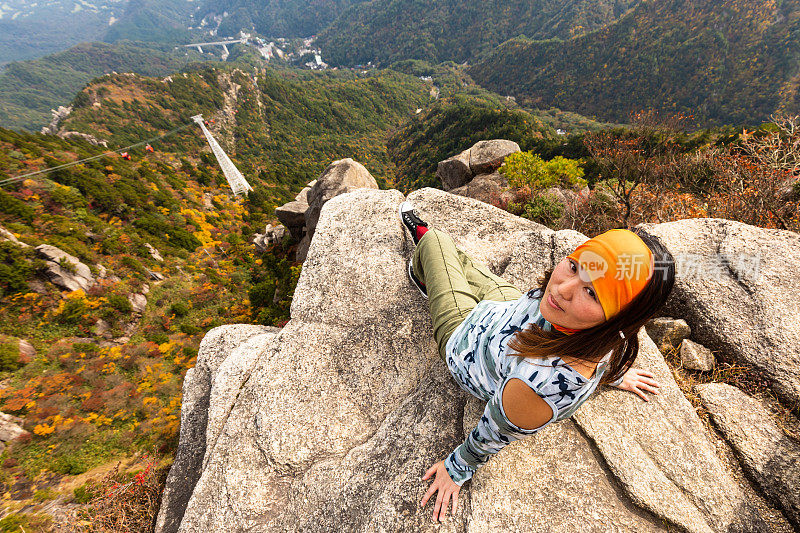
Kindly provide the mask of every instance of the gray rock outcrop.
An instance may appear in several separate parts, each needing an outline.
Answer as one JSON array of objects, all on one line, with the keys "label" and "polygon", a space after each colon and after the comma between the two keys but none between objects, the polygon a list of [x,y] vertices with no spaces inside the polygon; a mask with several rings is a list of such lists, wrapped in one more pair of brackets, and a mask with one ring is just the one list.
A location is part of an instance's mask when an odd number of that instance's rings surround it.
[{"label": "gray rock outcrop", "polygon": [[713,219],[688,219],[662,224],[641,224],[643,229],[659,237],[676,258],[680,274],[665,308],[666,313],[684,318],[691,326],[693,339],[718,354],[720,358],[746,364],[762,374],[778,395],[790,403],[800,402],[800,308],[800,234],[783,230],[759,228],[739,222]]},{"label": "gray rock outcrop", "polygon": [[[107,147],[107,141],[98,139],[90,134],[74,131],[67,131],[65,128],[61,127],[61,123],[65,118],[69,116],[73,108],[64,106],[60,106],[56,109],[51,109],[52,116],[51,121],[48,125],[41,128],[40,132],[45,135],[56,135],[61,138],[65,139],[72,138],[77,138],[85,140],[94,145],[99,145]],[[92,104],[96,107],[100,106],[99,101]]]},{"label": "gray rock outcrop", "polygon": [[469,156],[470,150],[468,149],[460,153],[438,163],[436,175],[439,180],[442,184],[443,189],[449,191],[467,184],[473,177],[469,164],[470,158]]},{"label": "gray rock outcrop", "polygon": [[[107,280],[113,283],[117,283],[121,281],[121,278],[113,273],[109,272],[105,267],[98,263],[95,265],[98,271],[98,278]],[[145,271],[148,272],[150,271],[144,266]]]},{"label": "gray rock outcrop", "polygon": [[253,244],[257,251],[262,253],[266,251],[269,245],[266,238],[264,234],[255,233],[251,237],[251,244]]},{"label": "gray rock outcrop", "polygon": [[150,270],[145,268],[145,270],[149,280],[155,281],[157,282],[165,280],[165,276],[159,272],[153,271]]},{"label": "gray rock outcrop", "polygon": [[299,201],[303,202],[308,203],[308,194],[311,189],[318,181],[315,179],[307,184],[307,186],[302,189],[295,197],[295,201]]},{"label": "gray rock outcrop", "polygon": [[25,248],[29,247],[29,245],[18,240],[15,235],[6,229],[0,226],[0,240],[7,240],[21,247]]},{"label": "gray rock outcrop", "polygon": [[500,167],[503,161],[509,154],[520,151],[519,145],[513,141],[501,139],[479,141],[467,150],[438,163],[436,175],[442,184],[443,189],[448,191],[464,186],[478,176],[485,174],[492,174]]},{"label": "gray rock outcrop", "polygon": [[290,232],[294,240],[299,243],[296,254],[296,261],[304,261],[319,218],[322,207],[328,200],[339,195],[361,188],[367,188],[378,189],[378,184],[374,178],[363,165],[349,158],[333,161],[323,172],[320,177],[312,181],[296,196],[295,200],[276,209],[275,214],[281,222]]},{"label": "gray rock outcrop", "polygon": [[[436,352],[426,303],[406,279],[406,265],[413,246],[396,213],[404,195],[398,192],[361,189],[325,202],[293,299],[290,322],[277,334],[248,324],[215,328],[203,338],[196,368],[185,379],[180,444],[165,489],[156,532],[199,531],[538,531],[542,530],[735,532],[790,531],[784,519],[745,483],[741,485],[716,454],[715,443],[676,384],[659,351],[642,330],[638,366],[651,370],[663,387],[648,403],[631,393],[609,388],[592,397],[572,419],[557,423],[528,438],[512,443],[485,464],[461,490],[459,512],[440,526],[431,522],[432,502],[422,511],[418,505],[430,483],[421,481],[422,474],[461,443],[484,409],[482,403],[457,387]],[[460,248],[524,290],[586,237],[574,231],[553,231],[475,200],[429,188],[409,194],[424,220],[450,233]]]},{"label": "gray rock outcrop", "polygon": [[299,243],[306,231],[305,225],[306,223],[305,214],[309,207],[308,198],[308,193],[318,180],[313,180],[297,194],[294,200],[276,208],[275,213],[277,218],[290,233],[295,241]]},{"label": "gray rock outcrop", "polygon": [[27,433],[29,433],[21,427],[24,421],[20,418],[6,413],[0,412],[0,441],[7,442]]},{"label": "gray rock outcrop", "polygon": [[265,232],[262,234],[257,233],[252,235],[251,242],[259,252],[265,252],[270,245],[282,242],[283,239],[287,230],[285,226],[281,225],[275,226],[271,224],[267,224],[265,228]]},{"label": "gray rock outcrop", "polygon": [[704,406],[710,412],[714,422],[734,449],[745,470],[767,494],[780,503],[786,515],[796,528],[800,527],[800,443],[788,437],[774,421],[768,410],[757,400],[749,396],[737,388],[723,383],[711,383],[695,386],[695,390],[699,395]]},{"label": "gray rock outcrop", "polygon": [[296,256],[296,261],[305,261],[311,241],[311,234],[305,234],[301,240],[297,247]]},{"label": "gray rock outcrop", "polygon": [[230,412],[231,404],[238,399],[239,388],[249,379],[253,364],[258,360],[262,350],[270,348],[269,342],[278,332],[277,328],[251,325],[219,326],[207,333],[201,342],[198,358],[194,367],[188,370],[184,379],[181,413],[180,438],[181,443],[167,478],[156,526],[156,531],[177,531],[185,508],[200,475],[205,468],[207,457],[212,456],[223,425]]},{"label": "gray rock outcrop", "polygon": [[130,302],[133,313],[139,314],[139,315],[143,314],[146,308],[147,298],[145,294],[141,293],[130,293],[127,297],[128,301]]},{"label": "gray rock outcrop", "polygon": [[645,326],[646,332],[651,338],[662,353],[666,353],[679,347],[682,341],[691,335],[691,329],[687,322],[682,318],[677,319],[670,317],[657,317],[648,321]]},{"label": "gray rock outcrop", "polygon": [[304,233],[305,223],[305,214],[309,207],[307,201],[294,200],[283,205],[275,209],[275,214],[278,219],[289,231],[295,241],[301,240]]},{"label": "gray rock outcrop", "polygon": [[715,359],[713,353],[707,348],[688,339],[684,339],[681,343],[680,348],[680,352],[681,363],[684,368],[692,370],[707,371],[713,370],[715,363]]},{"label": "gray rock outcrop", "polygon": [[313,236],[319,219],[322,207],[329,200],[339,195],[347,193],[360,188],[378,189],[378,185],[375,179],[363,165],[349,158],[344,158],[333,162],[326,168],[307,193],[309,209],[305,212],[305,226],[309,235]]},{"label": "gray rock outcrop", "polygon": [[110,324],[106,321],[100,317],[95,323],[91,330],[94,335],[108,339],[111,339],[113,335],[111,333],[111,328]]},{"label": "gray rock outcrop", "polygon": [[60,122],[70,114],[72,110],[72,106],[60,106],[56,109],[51,109],[51,116],[52,114],[51,122],[40,130],[41,134],[46,135],[55,135],[59,132]]},{"label": "gray rock outcrop", "polygon": [[144,243],[145,247],[147,248],[148,252],[154,260],[161,262],[164,260],[158,250],[149,243]]},{"label": "gray rock outcrop", "polygon": [[34,346],[28,341],[24,339],[19,339],[18,344],[20,361],[24,364],[30,363],[34,358],[36,354],[36,350]]},{"label": "gray rock outcrop", "polygon": [[96,138],[94,135],[76,131],[68,131],[61,129],[57,134],[58,137],[65,139],[76,138],[84,140],[95,146],[99,146],[108,147],[108,141],[101,139]]},{"label": "gray rock outcrop", "polygon": [[590,190],[587,186],[578,191],[559,187],[551,187],[545,191],[546,194],[563,205],[568,206],[575,205],[587,200],[590,194]]},{"label": "gray rock outcrop", "polygon": [[474,175],[484,174],[493,172],[501,166],[505,158],[512,153],[521,151],[519,145],[514,141],[499,139],[479,141],[470,148],[470,169]]},{"label": "gray rock outcrop", "polygon": [[[7,365],[6,370],[10,370],[18,364],[26,364],[32,361],[36,353],[34,346],[28,341],[24,339],[0,333],[0,347],[9,358],[3,362]],[[0,385],[1,390],[3,385]]]},{"label": "gray rock outcrop", "polygon": [[328,200],[342,194],[361,188],[378,189],[377,182],[364,166],[350,158],[345,158],[340,160],[333,161],[323,172],[320,177],[308,184],[293,200],[275,210],[276,216],[289,231],[295,241],[299,243],[296,254],[296,261],[304,261],[320,215],[322,207]]},{"label": "gray rock outcrop", "polygon": [[515,201],[516,195],[509,189],[508,180],[498,172],[491,172],[493,173],[476,176],[464,185],[450,190],[451,193],[476,199],[486,203],[491,203],[501,200],[506,202]]},{"label": "gray rock outcrop", "polygon": [[22,428],[23,420],[20,418],[6,413],[0,412],[0,454],[4,450],[7,445],[7,443],[23,435],[29,434],[29,432]]},{"label": "gray rock outcrop", "polygon": [[275,227],[271,227],[269,224],[265,229],[265,237],[268,243],[274,244],[282,242],[286,233],[286,229],[285,226],[279,225]]},{"label": "gray rock outcrop", "polygon": [[87,290],[95,284],[95,280],[88,266],[83,263],[77,258],[54,246],[43,244],[35,248],[36,252],[45,260],[47,267],[45,273],[49,281],[63,289],[72,291],[80,289]]},{"label": "gray rock outcrop", "polygon": [[26,283],[30,291],[35,292],[42,295],[45,295],[49,293],[48,286],[45,282],[39,279],[35,278],[30,280]]}]

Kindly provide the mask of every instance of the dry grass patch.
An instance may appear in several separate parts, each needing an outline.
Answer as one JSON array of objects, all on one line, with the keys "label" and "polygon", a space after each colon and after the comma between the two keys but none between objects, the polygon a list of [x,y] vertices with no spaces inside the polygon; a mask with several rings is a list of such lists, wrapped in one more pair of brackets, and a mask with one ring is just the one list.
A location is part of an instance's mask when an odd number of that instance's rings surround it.
[{"label": "dry grass patch", "polygon": [[774,420],[787,436],[800,442],[800,421],[798,417],[799,405],[788,405],[776,396],[769,386],[769,382],[765,379],[753,368],[740,363],[731,363],[717,358],[714,369],[708,372],[704,372],[686,369],[682,365],[679,348],[674,348],[663,354],[679,387],[706,425],[712,430],[709,413],[704,407],[699,396],[694,391],[695,385],[709,383],[725,383],[736,387],[761,401],[772,415]]}]

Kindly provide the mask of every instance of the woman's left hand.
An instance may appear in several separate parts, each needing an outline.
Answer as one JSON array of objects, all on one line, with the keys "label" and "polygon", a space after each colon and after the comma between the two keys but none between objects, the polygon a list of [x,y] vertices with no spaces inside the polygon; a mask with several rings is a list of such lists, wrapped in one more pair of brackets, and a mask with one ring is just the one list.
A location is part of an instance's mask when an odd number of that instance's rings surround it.
[{"label": "woman's left hand", "polygon": [[617,387],[617,388],[634,392],[647,402],[650,399],[645,395],[643,391],[649,392],[653,394],[659,394],[656,389],[660,387],[659,383],[653,379],[653,375],[650,371],[635,368],[631,368],[624,374],[623,381]]},{"label": "woman's left hand", "polygon": [[452,510],[452,514],[455,515],[457,509],[458,495],[461,487],[452,481],[444,465],[444,461],[440,461],[432,466],[425,474],[422,479],[427,479],[434,474],[434,481],[428,489],[421,502],[421,507],[424,508],[429,498],[438,490],[438,494],[433,513],[433,521],[440,520],[445,517],[447,513],[447,509],[451,496],[453,500]]}]

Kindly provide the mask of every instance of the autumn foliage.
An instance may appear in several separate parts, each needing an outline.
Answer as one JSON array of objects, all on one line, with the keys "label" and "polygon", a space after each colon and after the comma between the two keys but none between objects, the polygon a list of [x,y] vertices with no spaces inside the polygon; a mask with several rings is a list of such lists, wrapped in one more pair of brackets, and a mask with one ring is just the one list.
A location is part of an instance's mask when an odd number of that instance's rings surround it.
[{"label": "autumn foliage", "polygon": [[758,226],[796,231],[800,230],[800,189],[798,183],[800,179],[800,116],[774,118],[774,128],[769,131],[753,132],[745,130],[741,133],[739,143],[711,148],[702,155],[716,178],[709,196],[709,216],[730,218]]},{"label": "autumn foliage", "polygon": [[[604,130],[584,135],[583,142],[590,156],[585,164],[593,168],[595,175],[589,176],[590,190],[579,193],[565,189],[548,202],[558,202],[560,210],[556,211],[540,201],[538,221],[556,229],[570,228],[592,236],[615,227],[630,227],[643,222],[661,223],[688,218],[713,217],[735,220],[762,227],[799,231],[800,224],[800,119],[796,117],[773,117],[773,122],[753,131],[744,130],[728,139],[719,135],[715,142],[706,134],[690,135],[685,131],[692,118],[681,115],[661,115],[654,111],[642,111],[631,116],[631,126],[623,129]],[[496,199],[495,205],[524,216],[515,205]],[[558,213],[557,217],[546,218],[547,209]]]}]

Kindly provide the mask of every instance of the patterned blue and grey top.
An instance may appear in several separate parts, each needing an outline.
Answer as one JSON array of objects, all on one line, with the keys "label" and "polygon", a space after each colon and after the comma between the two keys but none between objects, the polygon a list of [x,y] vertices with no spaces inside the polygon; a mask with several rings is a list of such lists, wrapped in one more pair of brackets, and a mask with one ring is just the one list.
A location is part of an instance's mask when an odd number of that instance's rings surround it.
[{"label": "patterned blue and grey top", "polygon": [[[452,480],[459,485],[470,479],[477,468],[511,442],[533,434],[551,423],[571,416],[593,392],[607,369],[610,353],[599,362],[593,377],[589,380],[557,357],[532,360],[511,355],[507,344],[515,333],[535,323],[547,331],[552,330],[552,324],[545,320],[539,312],[542,291],[533,289],[517,300],[505,302],[483,300],[475,307],[451,336],[446,346],[448,368],[460,386],[472,395],[488,402],[477,426],[457,448],[446,458],[444,465]],[[506,383],[513,378],[520,379],[533,389],[552,409],[553,417],[541,427],[533,429],[519,428],[506,417],[502,404],[502,393]]]}]

